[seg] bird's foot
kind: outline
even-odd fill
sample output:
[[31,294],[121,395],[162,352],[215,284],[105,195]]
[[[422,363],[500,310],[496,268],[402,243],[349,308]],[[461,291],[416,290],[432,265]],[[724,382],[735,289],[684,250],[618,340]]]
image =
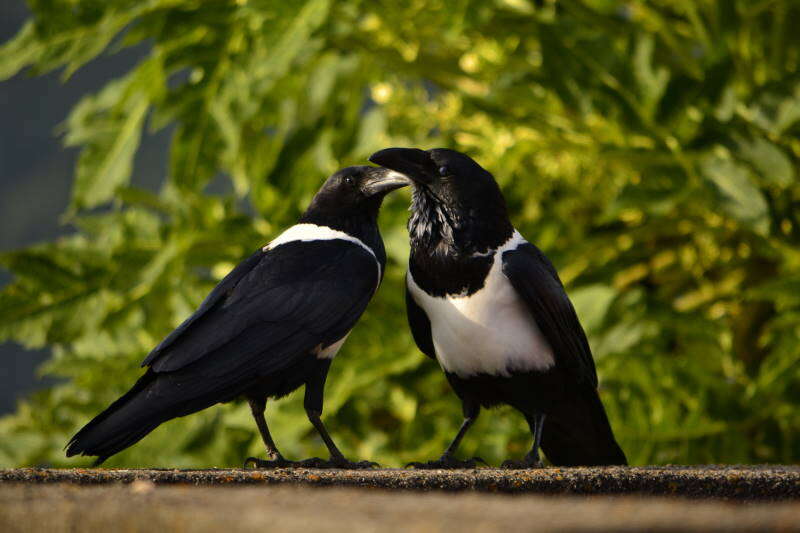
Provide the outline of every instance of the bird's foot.
[[263,469],[286,468],[290,468],[300,466],[297,462],[284,459],[281,455],[275,459],[271,460],[265,460],[254,457],[248,457],[244,462],[243,468],[248,469],[250,464],[254,469]]
[[331,469],[345,469],[350,470],[369,469],[381,466],[377,463],[369,461],[364,461],[354,462],[342,457],[333,457],[328,460],[324,460],[316,457],[297,462],[296,465],[304,468]]
[[444,455],[437,460],[425,462],[412,462],[407,464],[406,467],[412,467],[416,469],[473,469],[477,468],[477,464],[481,463],[486,466],[489,466],[484,460],[479,457],[475,457],[465,460],[460,460],[448,455]]
[[537,457],[526,456],[526,457],[520,460],[516,460],[512,459],[504,461],[501,465],[501,468],[506,469],[532,469],[543,468],[544,466],[540,459]]

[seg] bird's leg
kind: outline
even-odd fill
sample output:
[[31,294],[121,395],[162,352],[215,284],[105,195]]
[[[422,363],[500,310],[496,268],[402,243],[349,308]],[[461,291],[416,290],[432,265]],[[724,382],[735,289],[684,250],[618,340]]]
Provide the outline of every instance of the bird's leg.
[[330,459],[326,461],[316,458],[309,459],[299,462],[304,466],[319,468],[359,469],[377,467],[377,463],[368,461],[352,462],[345,458],[330,436],[324,424],[321,419],[321,412],[307,408],[307,416],[323,440],[330,454]]
[[330,454],[330,459],[326,461],[318,458],[312,458],[299,462],[300,465],[315,468],[331,468],[354,469],[370,468],[380,466],[376,463],[368,461],[352,462],[345,458],[334,442],[321,419],[323,408],[323,392],[326,378],[331,359],[319,360],[318,372],[306,383],[304,405],[308,418],[323,440]]
[[266,401],[262,402],[251,400],[249,402],[253,416],[255,420],[267,452],[270,458],[275,459],[283,458],[282,457],[273,440],[264,415],[264,411],[266,406]]
[[477,419],[480,412],[480,405],[466,400],[463,403],[464,420],[456,436],[438,460],[425,462],[426,463],[416,462],[409,463],[407,466],[412,466],[417,469],[444,469],[475,468],[478,462],[486,464],[481,458],[477,457],[463,461],[457,459],[453,456],[464,436]]
[[539,468],[543,466],[539,456],[539,451],[545,418],[545,415],[540,413],[532,416],[526,414],[525,416],[533,436],[533,444],[531,449],[522,460],[506,460],[501,466],[502,468],[513,469]]
[[309,420],[315,428],[324,442],[330,454],[330,462],[342,462],[347,461],[330,436],[324,424],[321,419],[321,412],[308,409],[307,414]]
[[248,400],[252,414],[258,428],[267,453],[271,460],[264,460],[253,457],[248,457],[243,464],[245,469],[251,464],[257,468],[274,468],[292,466],[293,462],[285,460],[278,450],[273,440],[268,427],[264,414],[266,406],[266,399],[257,399],[249,398]]
[[546,416],[545,414],[541,413],[533,416],[531,421],[531,417],[526,417],[533,434],[534,440],[531,451],[526,456],[526,460],[535,462],[541,467],[541,463],[539,455],[539,451],[543,432],[543,428]]
[[477,417],[468,417],[464,419],[464,420],[456,436],[450,444],[443,453],[443,457],[448,457],[453,455],[459,446],[461,441],[466,433],[476,420]]

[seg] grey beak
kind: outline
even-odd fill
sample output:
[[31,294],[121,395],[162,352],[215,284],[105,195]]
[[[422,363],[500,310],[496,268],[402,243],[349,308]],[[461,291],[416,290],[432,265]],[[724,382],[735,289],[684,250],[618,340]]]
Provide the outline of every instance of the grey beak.
[[413,148],[388,148],[378,151],[370,156],[369,161],[373,163],[400,173],[404,174],[416,182],[427,184],[431,183],[438,175],[436,164],[431,157],[429,153],[419,149]]
[[370,175],[363,183],[362,188],[367,197],[379,194],[386,194],[394,190],[410,185],[413,182],[405,175],[386,168],[376,168],[370,171]]

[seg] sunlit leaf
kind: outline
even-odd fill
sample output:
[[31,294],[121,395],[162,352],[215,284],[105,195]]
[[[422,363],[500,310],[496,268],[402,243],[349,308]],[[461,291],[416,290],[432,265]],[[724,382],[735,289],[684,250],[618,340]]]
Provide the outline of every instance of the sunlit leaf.
[[755,186],[753,177],[747,168],[734,162],[729,159],[716,156],[709,156],[701,163],[704,176],[716,186],[720,194],[722,207],[728,214],[743,223],[752,226],[759,234],[766,234],[768,229],[768,219],[767,204],[760,190]]

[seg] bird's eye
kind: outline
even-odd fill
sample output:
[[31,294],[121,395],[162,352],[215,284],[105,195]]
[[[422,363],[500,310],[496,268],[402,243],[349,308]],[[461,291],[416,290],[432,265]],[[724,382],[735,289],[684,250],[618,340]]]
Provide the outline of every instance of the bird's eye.
[[353,177],[351,176],[345,176],[344,179],[344,183],[349,186],[353,186],[355,183],[355,181]]
[[440,167],[439,167],[438,171],[440,176],[447,176],[451,175],[451,172],[449,167],[445,165],[444,165]]

